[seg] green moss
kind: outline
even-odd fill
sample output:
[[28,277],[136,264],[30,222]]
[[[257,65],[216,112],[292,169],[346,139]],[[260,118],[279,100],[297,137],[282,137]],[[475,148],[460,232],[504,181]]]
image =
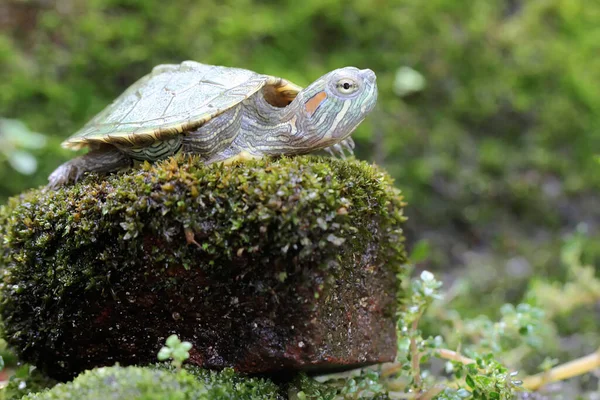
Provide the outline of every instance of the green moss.
[[[63,252],[71,252],[92,244],[100,232],[114,231],[116,239],[127,245],[145,228],[161,230],[168,236],[174,234],[158,226],[167,214],[169,219],[198,233],[217,232],[201,245],[206,254],[231,259],[240,251],[253,252],[247,245],[254,244],[255,229],[268,229],[270,223],[277,222],[280,230],[264,237],[283,252],[295,245],[301,249],[299,257],[308,257],[315,250],[336,245],[335,235],[358,234],[356,226],[366,226],[374,215],[387,220],[386,224],[395,224],[403,221],[401,199],[386,174],[364,163],[351,163],[313,158],[289,158],[277,162],[261,161],[230,168],[218,166],[205,166],[195,157],[189,162],[180,158],[153,166],[147,165],[134,173],[112,176],[107,179],[89,178],[71,189],[54,192],[35,190],[13,199],[2,210],[2,220],[9,224],[3,229],[4,242],[12,249],[32,250],[32,254],[9,255],[21,262],[48,256],[58,244]],[[329,232],[328,240],[316,242],[311,240],[311,232]],[[69,260],[59,259],[55,269],[69,268]],[[112,216],[122,219],[118,227],[113,226]],[[322,213],[325,219],[314,219],[310,217]],[[205,213],[198,216],[198,207]]]
[[[264,160],[228,167],[204,164],[197,158],[180,157],[107,177],[90,176],[78,184],[58,191],[33,190],[11,200],[0,211],[0,241],[4,244],[0,259],[4,271],[0,308],[6,340],[14,346],[21,358],[59,377],[115,361],[133,363],[153,359],[162,337],[175,332],[210,353],[210,345],[236,349],[221,352],[212,367],[221,367],[242,356],[240,352],[253,342],[259,366],[276,355],[295,358],[288,350],[289,340],[308,340],[319,331],[307,321],[309,314],[318,319],[331,356],[341,360],[348,356],[346,331],[339,324],[352,323],[355,346],[361,357],[394,357],[394,279],[405,259],[402,240],[403,204],[399,191],[392,186],[388,174],[363,162],[301,157]],[[214,331],[231,331],[226,315],[239,326],[257,326],[263,337],[258,341],[251,330],[241,337],[214,336]],[[186,242],[186,232],[193,232],[197,246]],[[361,330],[378,329],[376,336]],[[369,303],[377,312],[366,311]],[[371,303],[360,300],[370,295]]]
[[[184,371],[192,375],[198,380],[206,386],[210,388],[210,398],[217,398],[262,399],[278,399],[283,398],[280,387],[268,379],[255,377],[249,377],[235,372],[230,367],[218,372],[200,368],[196,366],[188,365],[184,365]],[[175,368],[170,364],[157,364],[151,367],[176,373]]]
[[162,369],[134,367],[123,367],[115,366],[86,371],[71,382],[64,384],[59,384],[47,391],[26,396],[22,400],[62,400],[66,399],[91,400],[172,400],[245,399],[251,400],[281,399],[278,388],[275,384],[262,379],[238,377],[231,369],[218,373],[194,369],[190,370],[172,371]]

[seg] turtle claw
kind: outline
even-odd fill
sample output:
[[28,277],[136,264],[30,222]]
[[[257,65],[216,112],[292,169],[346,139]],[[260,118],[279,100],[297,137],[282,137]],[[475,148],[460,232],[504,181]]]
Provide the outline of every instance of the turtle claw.
[[346,153],[353,155],[353,151],[355,147],[355,142],[349,137],[345,139],[338,143],[323,149],[330,155],[335,158],[341,157],[342,159],[346,159]]
[[342,142],[348,143],[347,144],[353,151],[355,148],[355,144],[354,140],[350,137],[349,137]]
[[344,149],[339,143],[332,146],[331,147],[333,151],[337,154],[343,159],[347,158],[344,152]]
[[331,156],[334,158],[337,158],[336,154],[333,151],[331,147],[327,147],[323,149],[325,151]]
[[355,144],[352,138],[350,137],[347,138],[339,143],[342,147],[352,155],[354,154],[353,151],[355,147]]
[[74,183],[78,181],[84,171],[72,162],[68,162],[59,166],[48,178],[49,184],[46,186],[50,189],[55,190],[70,183]]

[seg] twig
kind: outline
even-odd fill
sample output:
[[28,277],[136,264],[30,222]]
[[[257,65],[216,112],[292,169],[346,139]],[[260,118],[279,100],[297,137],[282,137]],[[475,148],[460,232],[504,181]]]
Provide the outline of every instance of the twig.
[[417,397],[417,400],[430,400],[432,399],[444,390],[444,386],[440,385],[436,385],[431,388],[421,395]]
[[408,393],[396,392],[392,391],[388,393],[388,395],[391,399],[398,400],[411,400],[416,398],[416,395],[413,393]]
[[525,378],[522,385],[525,389],[532,390],[536,390],[547,383],[563,380],[580,375],[584,374],[600,367],[600,347],[597,351],[589,355],[576,359],[553,368],[545,372]]
[[396,373],[401,371],[403,367],[403,364],[399,363],[387,363],[382,365],[380,376],[384,378],[385,378]]
[[436,354],[441,358],[459,362],[466,365],[476,363],[476,360],[463,356],[460,354],[454,351],[447,349],[439,349]]
[[420,312],[412,323],[411,327],[412,333],[410,342],[411,356],[411,364],[414,377],[414,384],[416,388],[416,392],[419,393],[421,390],[420,362],[420,355],[418,351],[415,335],[417,331],[418,325],[421,316]]
[[[600,347],[596,352],[553,368],[545,372],[527,377],[523,381],[522,388],[533,391],[538,389],[545,384],[553,382],[567,379],[590,372],[600,367]],[[458,362],[466,365],[476,363],[476,360],[463,356],[457,352],[447,349],[438,349],[436,355],[440,358]],[[382,369],[381,376],[386,377],[392,375],[402,369],[402,365],[398,363],[391,363]],[[414,362],[415,357],[413,352],[412,368],[414,372],[419,373],[415,377],[415,383],[419,388],[421,382],[419,364]],[[419,400],[427,400],[432,397],[426,397],[437,387],[435,387],[417,397]],[[411,340],[411,352],[417,348],[413,349]],[[439,393],[437,391],[434,396]]]
[[[466,365],[471,364],[477,362],[475,360],[461,355],[457,352],[447,349],[439,349],[436,353],[437,356],[444,359],[460,362]],[[384,364],[381,370],[381,376],[386,377],[390,376],[398,372],[403,369],[403,364],[399,363],[388,363]],[[414,356],[412,363],[414,364]],[[415,365],[411,365],[413,369]]]

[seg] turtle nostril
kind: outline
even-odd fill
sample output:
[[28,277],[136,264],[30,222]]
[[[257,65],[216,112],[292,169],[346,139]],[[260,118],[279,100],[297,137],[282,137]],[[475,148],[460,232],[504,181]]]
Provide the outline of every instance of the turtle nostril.
[[375,82],[376,78],[376,76],[374,72],[370,69],[364,69],[360,71],[360,73],[364,78],[370,82]]

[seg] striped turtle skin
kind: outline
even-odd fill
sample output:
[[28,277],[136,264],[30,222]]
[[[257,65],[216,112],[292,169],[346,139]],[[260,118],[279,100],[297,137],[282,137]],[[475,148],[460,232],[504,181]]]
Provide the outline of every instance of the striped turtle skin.
[[110,172],[131,166],[135,160],[157,161],[181,152],[200,155],[206,163],[219,162],[228,163],[267,156],[303,154],[322,149],[339,154],[353,150],[351,133],[373,108],[377,99],[376,75],[370,70],[348,67],[337,69],[321,77],[304,89],[285,79],[238,68],[208,65],[192,61],[186,61],[180,64],[159,65],[132,85],[81,129],[63,142],[63,147],[76,150],[88,147],[90,151],[59,166],[49,177],[49,187],[54,188],[74,182],[85,172]]

